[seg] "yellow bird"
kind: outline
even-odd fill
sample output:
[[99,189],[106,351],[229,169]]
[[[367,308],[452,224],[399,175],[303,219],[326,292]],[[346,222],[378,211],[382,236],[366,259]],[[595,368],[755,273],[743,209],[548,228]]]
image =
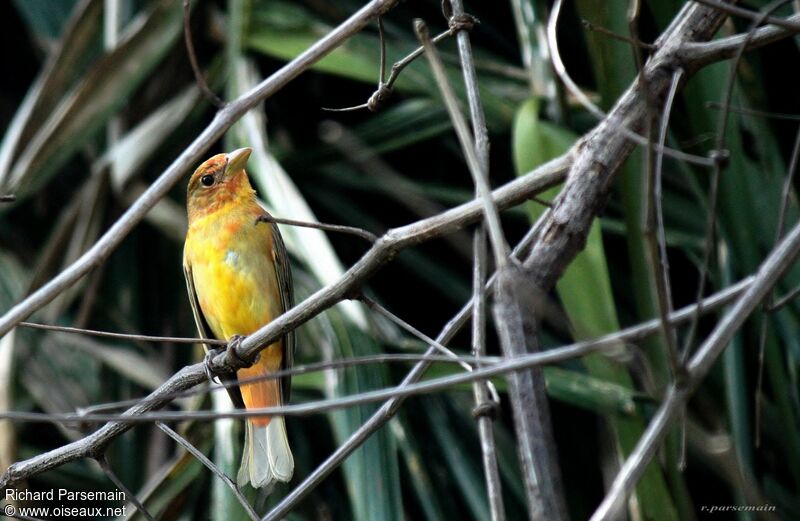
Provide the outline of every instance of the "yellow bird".
[[[277,317],[293,305],[293,295],[290,269],[284,244],[275,223],[260,223],[258,219],[268,215],[258,203],[244,168],[252,150],[244,147],[228,154],[215,155],[199,166],[190,179],[187,192],[187,206],[189,225],[184,248],[184,271],[190,300],[199,333],[203,338],[215,338],[230,341],[252,333]],[[242,485],[249,482],[255,488],[266,487],[277,481],[290,481],[295,463],[288,443],[284,417],[250,417],[246,424],[245,444],[237,480]],[[231,398],[237,406],[249,409],[278,406],[289,400],[290,378],[284,377],[280,380],[268,379],[231,388]],[[240,381],[260,377],[292,365],[293,337],[292,333],[263,349],[254,365],[237,371],[236,376]]]

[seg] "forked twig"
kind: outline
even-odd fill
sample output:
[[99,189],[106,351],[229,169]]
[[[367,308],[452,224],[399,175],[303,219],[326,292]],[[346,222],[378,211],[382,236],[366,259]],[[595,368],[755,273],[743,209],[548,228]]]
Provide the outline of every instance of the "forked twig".
[[276,217],[269,215],[261,215],[255,222],[283,224],[292,226],[303,227],[338,233],[353,235],[361,238],[373,244],[378,240],[378,236],[362,228],[343,225],[338,225],[322,223],[303,221]]
[[[424,52],[424,48],[420,46],[402,59],[393,64],[388,78],[384,82],[385,74],[386,52],[385,34],[382,19],[378,18],[380,45],[380,65],[379,80],[377,88],[365,103],[351,107],[339,108],[323,108],[322,110],[330,112],[351,112],[366,109],[372,112],[380,111],[393,93],[394,85],[402,71]],[[433,45],[463,30],[470,30],[476,22],[474,18],[470,17],[462,20],[458,23],[450,24],[449,28],[432,38]]]

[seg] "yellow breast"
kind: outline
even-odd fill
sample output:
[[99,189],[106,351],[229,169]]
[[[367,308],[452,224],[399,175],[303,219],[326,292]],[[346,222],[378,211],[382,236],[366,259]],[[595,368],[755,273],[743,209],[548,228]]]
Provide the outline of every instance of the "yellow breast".
[[186,262],[191,268],[200,307],[215,336],[226,340],[235,335],[248,335],[283,313],[273,253],[273,243],[270,225],[256,224],[255,219],[261,210],[255,209],[230,209],[211,213],[193,222],[189,229],[184,253]]

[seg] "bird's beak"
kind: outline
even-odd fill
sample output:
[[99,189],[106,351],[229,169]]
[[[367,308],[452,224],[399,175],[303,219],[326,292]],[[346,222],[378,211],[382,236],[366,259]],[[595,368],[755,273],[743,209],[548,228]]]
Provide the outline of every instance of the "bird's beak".
[[225,176],[243,170],[252,152],[251,148],[247,147],[245,148],[241,148],[227,154],[226,157],[227,163],[225,169]]

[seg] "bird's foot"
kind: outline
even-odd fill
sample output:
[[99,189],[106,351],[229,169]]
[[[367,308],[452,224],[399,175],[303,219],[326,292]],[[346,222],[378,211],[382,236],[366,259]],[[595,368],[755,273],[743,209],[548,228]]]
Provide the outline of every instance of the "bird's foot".
[[227,345],[224,350],[219,348],[207,350],[204,359],[204,366],[205,372],[208,378],[212,383],[218,381],[217,377],[220,372],[212,367],[212,362],[215,357],[225,351],[227,352],[234,370],[250,366],[251,364],[240,357],[237,352],[237,349],[245,337],[241,335],[233,335],[229,340]]
[[203,363],[205,372],[208,379],[211,383],[219,383],[216,375],[216,371],[212,367],[212,362],[215,357],[222,352],[220,349],[208,349],[205,354]]
[[229,339],[226,351],[227,349],[230,359],[234,361],[237,369],[245,367],[249,367],[251,364],[245,360],[241,358],[237,352],[238,348],[246,337],[241,335],[234,335]]

